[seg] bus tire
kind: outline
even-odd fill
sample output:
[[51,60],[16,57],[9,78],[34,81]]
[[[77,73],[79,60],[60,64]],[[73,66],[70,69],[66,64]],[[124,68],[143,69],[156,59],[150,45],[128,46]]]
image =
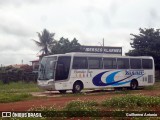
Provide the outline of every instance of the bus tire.
[[132,80],[130,84],[130,89],[132,90],[136,90],[138,88],[138,84],[137,80]]
[[60,90],[58,91],[62,94],[65,94],[66,92],[66,90]]
[[79,82],[75,82],[73,86],[72,92],[75,93],[80,93],[83,87],[83,83]]

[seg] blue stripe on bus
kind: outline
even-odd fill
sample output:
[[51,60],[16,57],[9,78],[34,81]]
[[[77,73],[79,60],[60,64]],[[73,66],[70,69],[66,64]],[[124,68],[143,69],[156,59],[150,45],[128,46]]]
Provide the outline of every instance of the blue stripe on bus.
[[112,73],[108,76],[107,75],[106,82],[107,83],[113,83],[113,86],[122,85],[130,82],[131,80],[123,82],[120,81],[122,81],[132,76],[132,75],[120,80],[116,81],[114,81],[114,79],[115,75],[119,73],[120,72],[122,71],[117,71]]
[[116,81],[114,81],[114,76],[120,72],[122,71],[117,71],[113,73],[111,73],[108,77],[107,75],[106,82],[107,83],[102,82],[101,78],[104,73],[105,75],[105,73],[110,71],[107,71],[100,73],[93,78],[92,81],[95,86],[106,86],[111,85],[115,86],[125,84],[131,81],[131,80],[123,82],[120,81],[125,81],[123,80],[127,79],[133,75],[131,75],[123,79]]
[[105,71],[105,72],[100,73],[93,78],[92,81],[95,86],[107,86],[107,84],[101,81],[101,79],[102,75],[106,73],[106,72],[110,72],[109,71]]

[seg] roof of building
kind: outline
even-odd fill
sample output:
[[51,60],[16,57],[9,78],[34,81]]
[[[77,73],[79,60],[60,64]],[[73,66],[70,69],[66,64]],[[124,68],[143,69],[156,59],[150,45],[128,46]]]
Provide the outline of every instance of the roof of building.
[[27,64],[13,64],[15,65],[10,65],[15,68],[20,68],[24,66],[30,66]]
[[33,61],[29,61],[32,62],[39,62],[39,60],[31,60]]

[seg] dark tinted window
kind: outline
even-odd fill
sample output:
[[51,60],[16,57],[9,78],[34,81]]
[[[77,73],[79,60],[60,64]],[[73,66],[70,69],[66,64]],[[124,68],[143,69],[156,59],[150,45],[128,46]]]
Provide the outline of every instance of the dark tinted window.
[[64,80],[68,78],[69,71],[70,69],[70,65],[71,57],[69,56],[60,56],[58,59],[57,63],[56,72],[55,80]]
[[153,65],[152,64],[152,60],[150,59],[142,59],[142,65],[143,69],[152,69]]
[[103,59],[104,69],[116,69],[117,68],[116,63],[116,58],[105,58]]
[[88,59],[89,69],[101,69],[102,67],[102,58],[95,58],[91,57],[89,58]]
[[141,59],[130,59],[130,63],[131,69],[141,69]]
[[73,67],[71,68],[76,69],[87,69],[88,68],[87,59],[86,57],[74,57],[73,62]]
[[117,62],[118,69],[128,69],[129,67],[129,59],[127,58],[119,58],[118,57]]

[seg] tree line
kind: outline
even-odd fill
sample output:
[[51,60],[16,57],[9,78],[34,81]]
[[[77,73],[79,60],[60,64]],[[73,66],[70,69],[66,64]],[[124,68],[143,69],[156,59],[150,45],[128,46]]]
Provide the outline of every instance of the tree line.
[[125,54],[127,55],[130,56],[152,56],[154,59],[155,63],[155,67],[156,69],[160,69],[160,29],[148,28],[149,29],[145,28],[145,29],[140,28],[139,30],[139,34],[138,35],[134,34],[132,34],[130,35],[134,38],[131,38],[131,42],[130,44],[132,48],[132,50],[129,50],[129,52]]
[[[139,30],[139,34],[129,34],[132,36],[130,44],[132,48],[132,50],[130,50],[124,55],[131,56],[151,56],[154,58],[155,64],[156,69],[160,69],[160,29],[148,28],[143,28],[145,29],[140,28]],[[71,52],[79,52],[81,47],[81,45],[75,37],[71,42],[68,38],[61,37],[59,40],[55,40],[54,37],[55,37],[55,33],[50,32],[46,29],[44,29],[40,34],[38,31],[38,40],[32,40],[41,48],[40,53],[41,51],[41,56],[56,54],[61,54]],[[107,41],[106,42],[107,44]]]
[[[148,28],[143,28],[145,29],[140,28],[139,30],[139,34],[130,34],[131,36],[131,40],[130,44],[132,48],[132,49],[128,51],[125,55],[130,56],[151,56],[154,58],[155,64],[155,68],[158,70],[160,70],[160,29]],[[52,33],[50,32],[46,29],[45,29],[40,33],[38,33],[38,40],[33,40],[36,44],[36,45],[40,47],[41,56],[43,56],[55,54],[61,54],[71,52],[79,52],[81,48],[81,45],[76,38],[73,38],[73,40],[68,40],[70,39],[62,37],[58,40],[55,40],[54,37],[55,37],[55,33]],[[37,77],[37,73],[33,73],[32,70],[32,68],[27,66],[23,68],[15,68],[11,66],[7,66],[9,67],[1,67],[0,70],[0,81],[1,79],[3,83],[8,83],[12,81],[26,81],[26,82],[31,80],[32,81],[36,81]]]

